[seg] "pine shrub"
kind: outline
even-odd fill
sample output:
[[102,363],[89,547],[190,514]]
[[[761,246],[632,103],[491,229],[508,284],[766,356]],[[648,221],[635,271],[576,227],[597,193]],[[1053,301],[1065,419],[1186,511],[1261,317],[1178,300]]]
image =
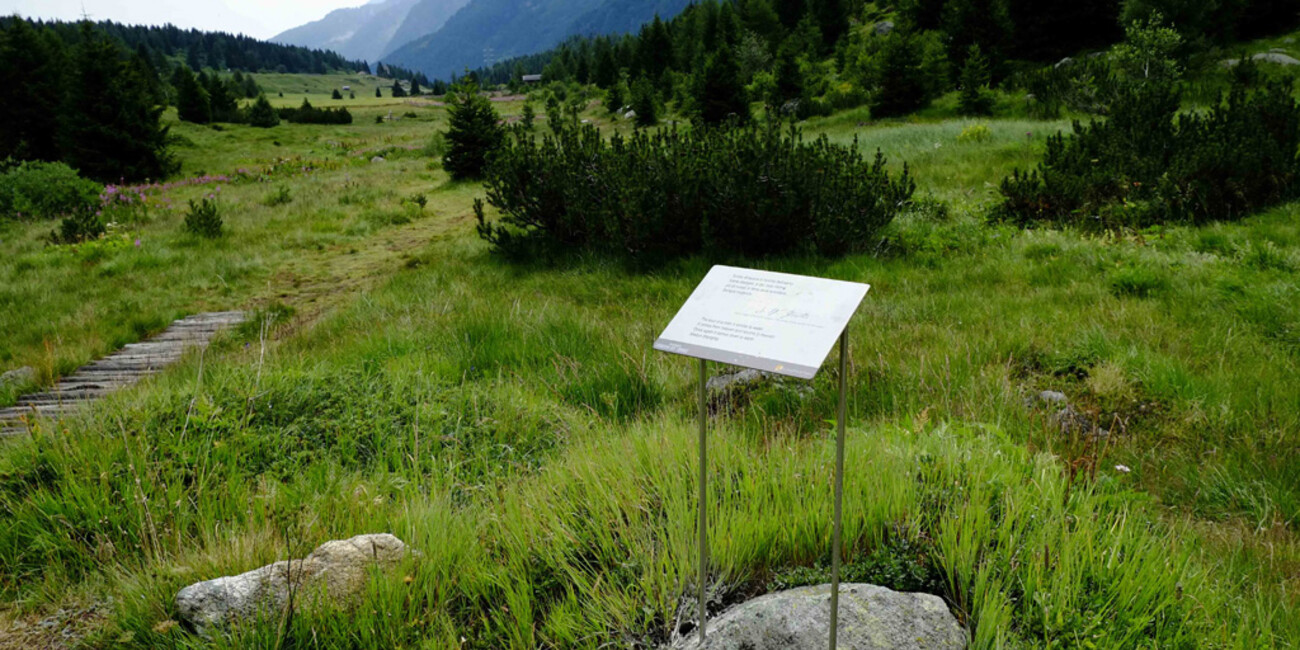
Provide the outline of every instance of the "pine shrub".
[[507,143],[487,168],[487,201],[503,214],[498,221],[488,222],[483,202],[476,203],[479,235],[503,253],[522,256],[549,251],[583,251],[650,262],[693,254],[758,256],[805,252],[836,256],[865,248],[910,198],[915,187],[906,169],[895,179],[887,173],[882,155],[866,160],[856,148],[831,144],[825,137],[806,143],[797,131],[765,127],[645,132],[603,140],[598,130],[589,126],[536,140],[527,138]]
[[184,228],[188,233],[211,239],[219,238],[223,233],[223,221],[220,215],[220,206],[215,197],[202,197],[198,202],[190,200],[188,210],[184,220]]
[[51,241],[56,244],[73,244],[96,239],[104,235],[106,231],[106,225],[99,211],[89,207],[79,207],[70,213],[61,220],[58,230],[51,233]]
[[278,114],[264,95],[259,95],[253,105],[248,109],[247,120],[251,126],[262,128],[269,128],[278,126],[280,122],[280,118]]
[[1035,171],[1023,173],[1018,170],[1002,184],[1003,203],[997,216],[1025,225],[1039,221],[1108,227],[1138,227],[1167,222],[1197,223],[1239,219],[1262,208],[1300,196],[1300,110],[1285,84],[1265,84],[1254,90],[1237,87],[1208,111],[1178,114],[1179,97],[1170,84],[1151,84],[1122,90],[1113,104],[1111,119],[1083,125],[1076,122],[1072,138],[1060,134],[1050,137],[1045,158]]

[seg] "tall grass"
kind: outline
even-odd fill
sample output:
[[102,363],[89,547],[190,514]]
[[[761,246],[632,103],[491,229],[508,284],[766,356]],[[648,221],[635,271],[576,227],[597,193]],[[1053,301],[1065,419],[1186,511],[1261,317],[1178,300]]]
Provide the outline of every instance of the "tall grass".
[[[654,338],[708,267],[699,260],[679,260],[646,275],[580,259],[561,269],[508,264],[491,256],[470,231],[475,185],[451,184],[416,153],[369,164],[372,148],[422,144],[434,123],[420,119],[376,125],[374,106],[347,131],[177,129],[205,152],[188,163],[215,171],[285,151],[344,162],[337,170],[286,178],[293,201],[268,207],[266,183],[223,189],[230,232],[223,243],[185,241],[175,213],[158,214],[141,227],[144,246],[56,252],[18,225],[0,241],[1,298],[18,297],[0,317],[7,365],[36,364],[54,373],[195,308],[289,304],[299,316],[263,346],[261,326],[230,333],[206,353],[73,417],[0,448],[0,596],[13,618],[48,616],[71,603],[106,603],[91,646],[440,647],[638,647],[663,642],[686,623],[677,613],[694,583],[693,372],[678,359],[649,352]],[[1234,224],[1093,235],[984,226],[977,211],[983,184],[1037,155],[1022,130],[1036,123],[995,119],[986,143],[955,143],[966,122],[868,127],[825,121],[833,139],[864,129],[865,146],[915,163],[919,180],[953,209],[923,201],[885,230],[872,253],[836,259],[786,258],[763,261],[764,268],[872,283],[873,289],[852,327],[846,577],[944,596],[978,647],[1288,647],[1300,642],[1294,577],[1300,569],[1297,359],[1299,208],[1292,204]],[[719,401],[711,436],[713,609],[762,592],[827,580],[831,453],[825,418],[834,411],[836,376],[830,370],[809,384],[773,383]],[[202,640],[174,626],[173,596],[185,584],[304,554],[325,539],[388,530],[422,552],[391,575],[377,575],[365,600],[343,611],[297,611],[286,633],[271,619],[226,637]],[[1112,433],[1104,445],[1061,435],[1037,393],[1050,388]],[[430,198],[420,214],[402,202],[418,190]],[[180,204],[195,188],[168,190]]]

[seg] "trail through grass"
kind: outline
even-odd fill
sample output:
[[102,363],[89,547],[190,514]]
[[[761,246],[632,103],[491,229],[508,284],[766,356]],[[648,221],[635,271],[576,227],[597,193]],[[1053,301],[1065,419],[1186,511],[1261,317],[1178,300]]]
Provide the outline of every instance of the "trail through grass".
[[[573,260],[551,269],[492,258],[472,233],[470,204],[480,187],[451,183],[419,150],[443,120],[440,108],[417,109],[417,117],[376,124],[389,106],[360,107],[352,127],[182,127],[187,175],[297,165],[261,181],[219,182],[229,236],[210,244],[180,234],[183,202],[215,190],[216,183],[161,189],[148,217],[116,230],[112,244],[53,249],[39,239],[50,224],[16,224],[0,234],[1,370],[34,363],[48,377],[195,308],[289,307],[304,317],[263,337],[250,326],[158,377],[0,452],[0,588],[11,624],[95,606],[88,644],[106,647],[275,646],[283,640],[274,621],[208,643],[174,626],[172,597],[185,584],[304,554],[324,539],[391,530],[423,553],[394,575],[377,576],[363,602],[346,611],[301,611],[285,634],[292,643],[325,647],[649,647],[672,636],[681,599],[693,587],[693,366],[650,350],[652,340],[709,266],[697,258],[638,273],[597,260]],[[852,329],[846,572],[854,579],[940,594],[969,628],[973,647],[1288,647],[1300,642],[1300,485],[1300,394],[1294,390],[1300,358],[1300,205],[1285,206],[1239,223],[1102,236],[986,225],[979,210],[1009,167],[1031,163],[1057,122],[988,119],[988,140],[958,142],[968,120],[863,125],[848,112],[808,127],[912,165],[922,189],[951,207],[925,200],[889,228],[872,253],[833,261],[796,258],[744,263],[776,270],[869,282],[874,286]],[[712,591],[718,608],[764,591],[826,580],[834,372],[827,369],[810,387],[779,381],[720,403],[711,438]],[[1038,392],[1055,389],[1111,434],[1103,445],[1061,435]],[[408,199],[417,192],[429,199],[422,212]]]

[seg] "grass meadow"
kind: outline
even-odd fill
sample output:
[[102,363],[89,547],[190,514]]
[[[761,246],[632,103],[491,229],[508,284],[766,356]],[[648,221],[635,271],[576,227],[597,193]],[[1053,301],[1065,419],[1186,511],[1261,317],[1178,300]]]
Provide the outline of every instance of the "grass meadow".
[[[29,647],[50,641],[34,623],[54,619],[88,647],[650,648],[671,640],[695,586],[695,365],[651,350],[651,343],[710,265],[692,258],[644,272],[589,258],[543,267],[499,260],[474,234],[471,204],[482,188],[450,181],[425,148],[447,119],[443,108],[372,96],[348,104],[353,126],[175,127],[186,178],[227,177],[151,190],[147,210],[118,224],[107,241],[70,248],[44,244],[50,224],[6,224],[0,234],[0,370],[31,364],[42,381],[161,328],[173,317],[206,309],[255,309],[258,319],[162,374],[64,421],[34,423],[32,434],[0,448],[0,646]],[[871,283],[872,289],[852,326],[845,532],[846,578],[941,595],[968,629],[972,648],[1285,648],[1300,644],[1300,284],[1300,204],[1286,205],[1237,223],[1106,234],[1014,229],[984,220],[1001,176],[1040,157],[1046,135],[1069,124],[1013,118],[985,120],[987,138],[961,138],[977,122],[941,116],[877,123],[851,111],[808,123],[807,133],[876,150],[913,170],[919,187],[917,206],[890,226],[870,255],[727,262]],[[710,438],[711,605],[715,610],[764,592],[828,580],[836,370],[829,367],[812,383],[778,382],[714,401]],[[396,572],[376,575],[363,601],[345,609],[311,608],[205,640],[175,625],[174,594],[184,585],[302,555],[327,539],[390,531],[421,551]],[[1062,435],[1037,393],[1054,389],[1111,432],[1104,441]],[[180,229],[187,200],[218,194],[228,234],[217,241],[195,240]],[[594,108],[585,118],[620,130]]]

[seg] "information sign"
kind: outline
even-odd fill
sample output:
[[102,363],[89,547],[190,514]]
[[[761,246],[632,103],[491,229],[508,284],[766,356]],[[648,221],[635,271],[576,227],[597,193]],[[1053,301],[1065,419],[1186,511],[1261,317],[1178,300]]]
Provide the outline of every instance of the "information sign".
[[829,641],[830,650],[837,650],[838,606],[842,527],[842,497],[847,396],[848,323],[870,287],[864,284],[718,265],[713,267],[655,342],[654,349],[699,359],[699,503],[697,524],[699,561],[697,583],[699,647],[703,647],[707,634],[706,586],[708,581],[707,508],[707,428],[706,361],[712,361],[806,379],[814,377],[838,338],[839,344],[839,392],[835,463]]
[[813,378],[869,289],[869,285],[828,279],[717,265],[711,269],[654,344],[656,350],[806,379]]

